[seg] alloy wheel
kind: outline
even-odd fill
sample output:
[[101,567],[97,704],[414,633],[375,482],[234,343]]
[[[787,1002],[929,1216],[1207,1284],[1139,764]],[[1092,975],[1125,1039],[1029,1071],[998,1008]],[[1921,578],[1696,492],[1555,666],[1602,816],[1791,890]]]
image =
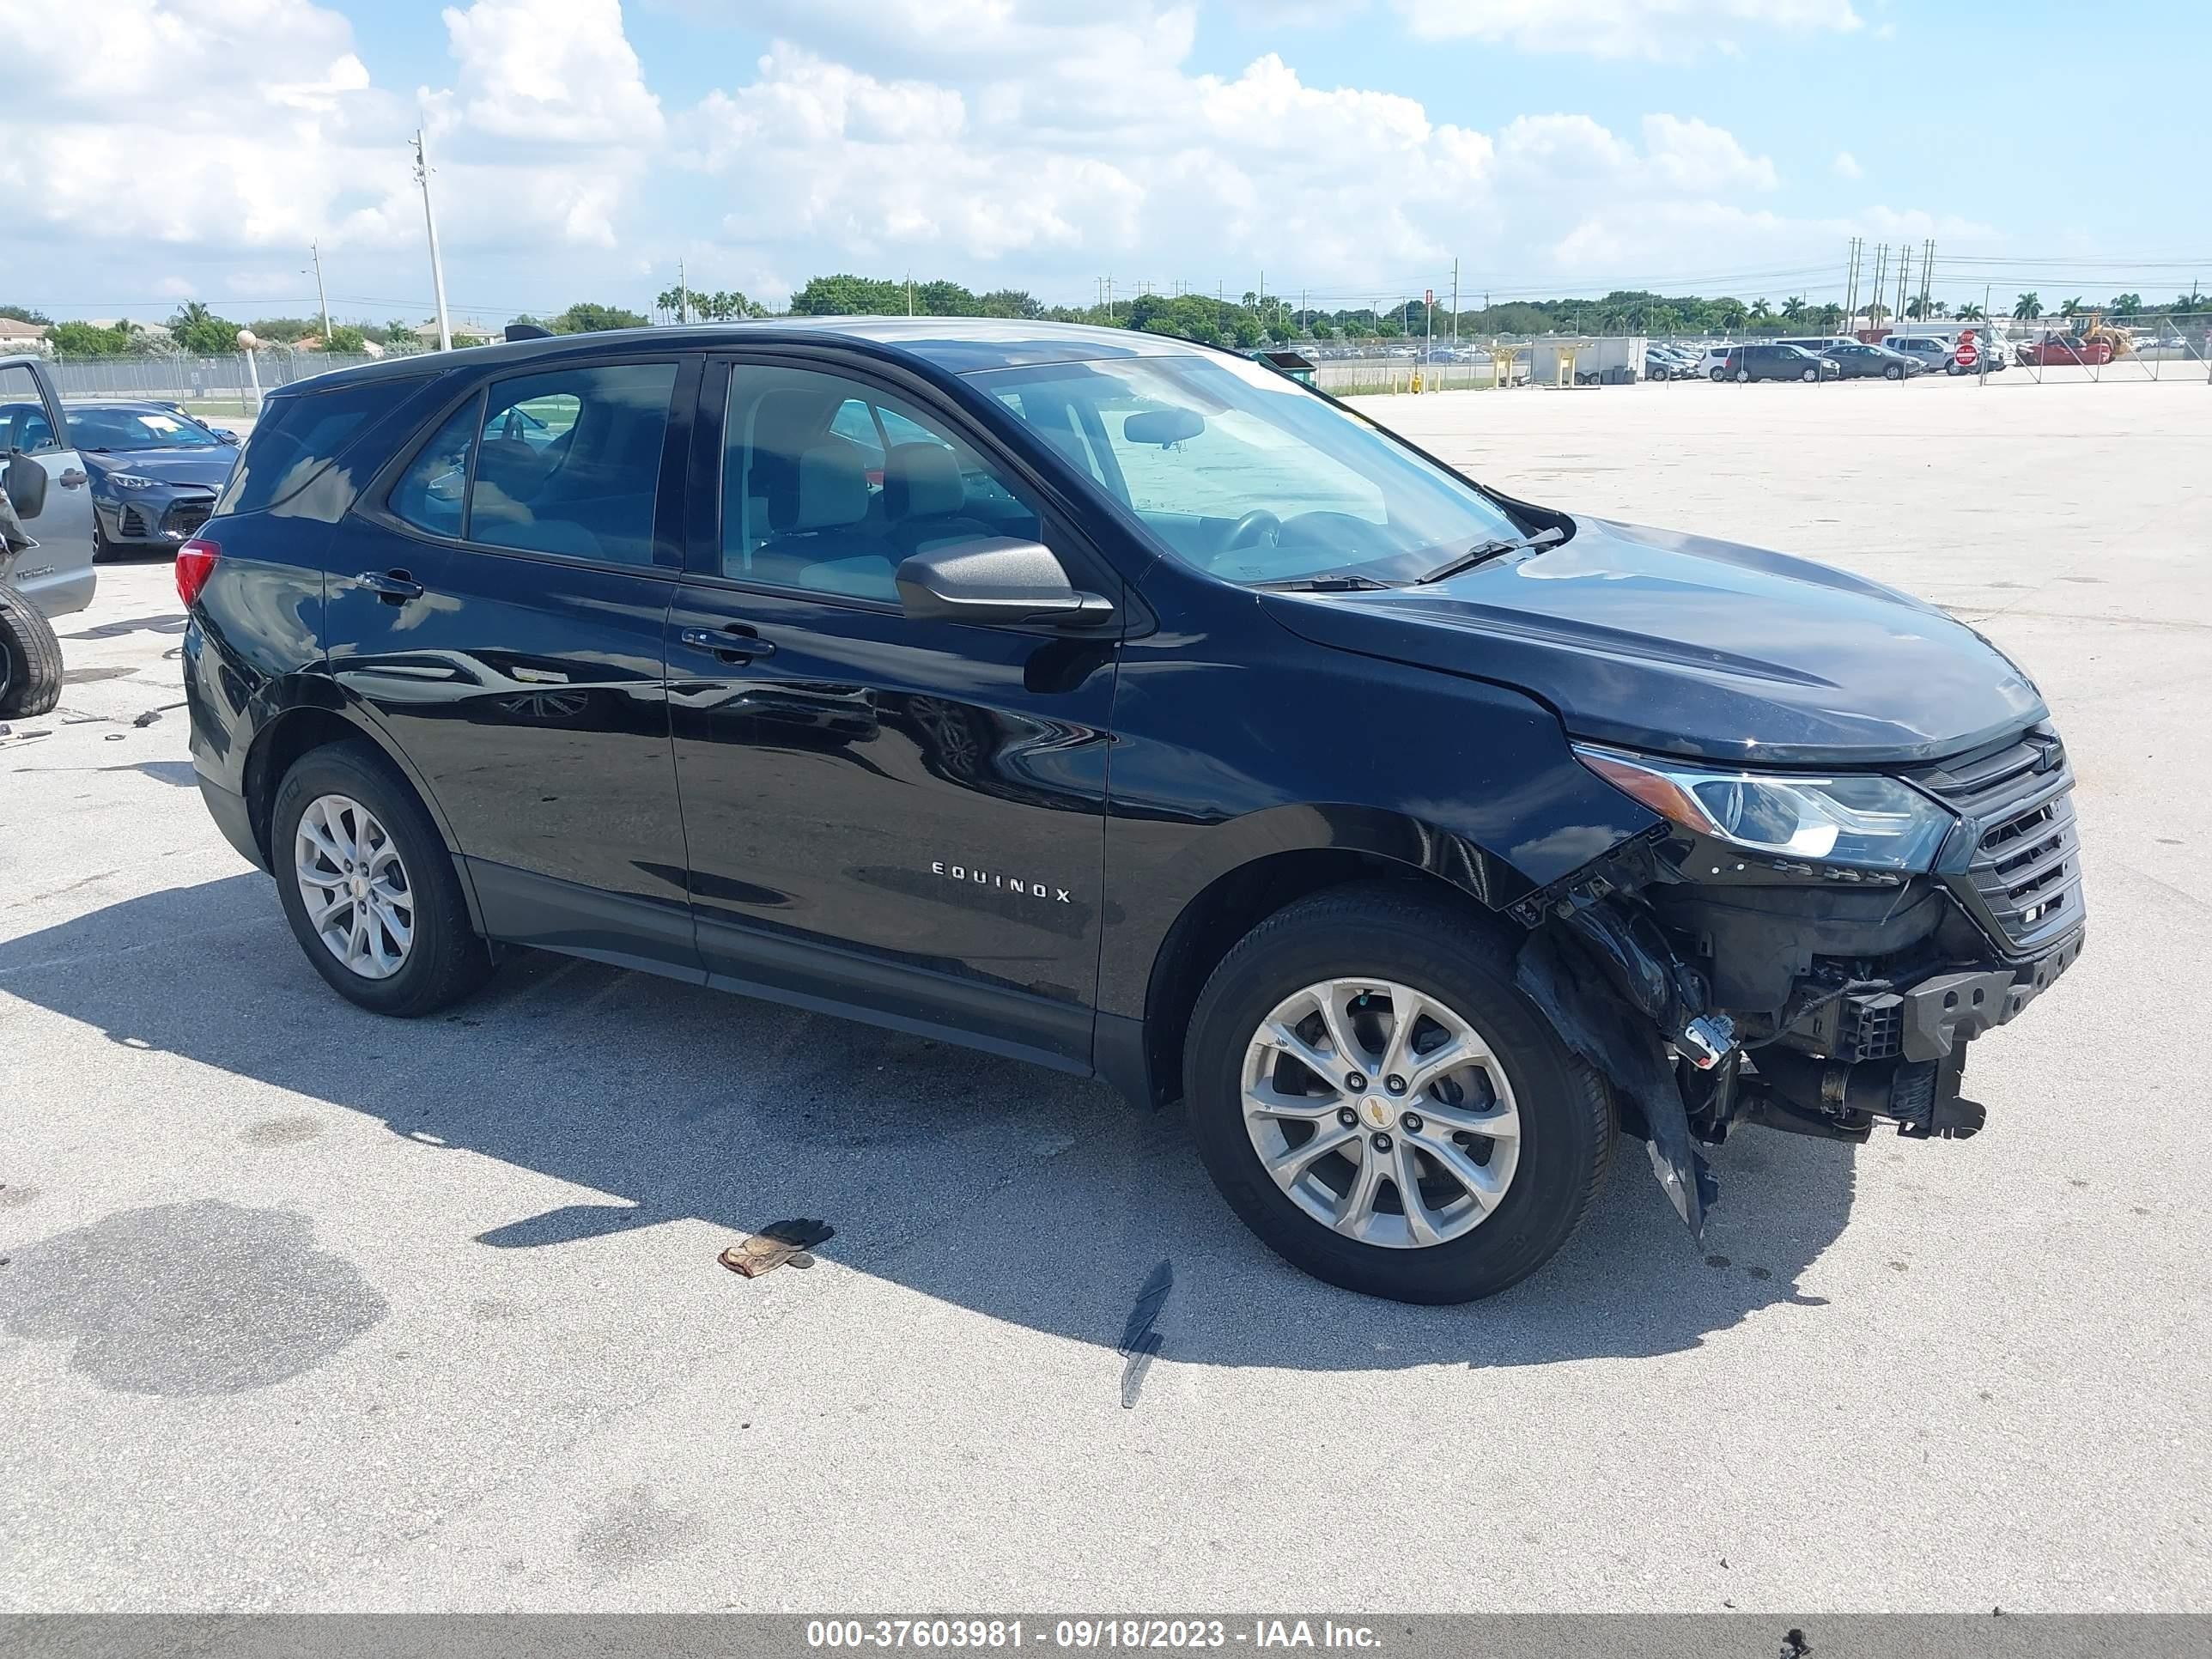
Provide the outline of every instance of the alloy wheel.
[[1464,1236],[1492,1214],[1512,1182],[1519,1158],[1521,1124],[1512,1088],[1501,1062],[1474,1024],[1435,996],[1385,980],[1339,978],[1307,986],[1277,1004],[1249,1038],[1242,1070],[1242,1110],[1250,1143],[1271,1179],[1310,1218],[1355,1242],[1397,1249],[1429,1248]]
[[325,794],[310,802],[299,819],[295,842],[295,878],[311,927],[333,957],[350,971],[368,980],[388,979],[405,966],[414,939],[415,896],[403,861],[389,833],[367,808],[346,795]]

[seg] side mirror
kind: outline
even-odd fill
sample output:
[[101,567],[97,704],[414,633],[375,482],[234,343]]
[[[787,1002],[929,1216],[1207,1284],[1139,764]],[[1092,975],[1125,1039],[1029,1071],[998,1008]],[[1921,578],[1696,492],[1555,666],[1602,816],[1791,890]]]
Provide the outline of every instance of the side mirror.
[[44,465],[16,450],[11,453],[5,470],[5,490],[18,518],[26,520],[38,517],[42,513],[46,497],[49,478]]
[[904,615],[918,620],[945,620],[1000,625],[1095,626],[1110,620],[1116,613],[1110,599],[1074,589],[1056,556],[1040,543],[991,537],[959,542],[908,557],[896,570],[896,585]]
[[1143,411],[1126,416],[1123,425],[1124,438],[1132,444],[1164,447],[1200,436],[1206,428],[1203,417],[1194,410],[1180,408]]
[[234,447],[239,446],[241,441],[239,434],[233,430],[223,428],[212,428],[218,440],[223,444]]

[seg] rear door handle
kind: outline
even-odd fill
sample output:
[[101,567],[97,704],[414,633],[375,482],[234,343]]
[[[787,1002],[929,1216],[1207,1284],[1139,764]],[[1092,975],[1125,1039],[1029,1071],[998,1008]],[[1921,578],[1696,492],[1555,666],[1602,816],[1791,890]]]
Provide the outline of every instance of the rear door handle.
[[741,663],[775,654],[776,647],[743,624],[731,624],[720,630],[684,629],[679,637],[686,646],[711,653],[725,662]]
[[378,595],[388,603],[398,604],[422,596],[425,591],[423,585],[402,568],[386,572],[367,572],[356,578],[360,585]]

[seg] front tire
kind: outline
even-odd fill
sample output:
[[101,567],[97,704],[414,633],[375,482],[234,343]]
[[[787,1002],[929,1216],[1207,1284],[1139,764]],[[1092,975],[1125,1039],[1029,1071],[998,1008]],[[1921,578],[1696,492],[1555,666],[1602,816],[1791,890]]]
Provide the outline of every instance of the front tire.
[[1886,367],[1884,370],[1885,378],[1893,380],[1901,380],[1904,377],[1904,371],[1901,366],[1893,364]]
[[1737,383],[1741,385],[1750,383],[1753,377],[1751,372],[1747,368],[1739,368],[1736,372],[1735,377]]
[[1806,383],[1816,383],[1820,377],[1817,369],[1808,368],[1801,375],[1801,380]]
[[1199,999],[1186,1044],[1185,1090],[1193,1135],[1209,1174],[1231,1208],[1278,1255],[1328,1284],[1396,1301],[1430,1304],[1464,1303],[1497,1293],[1536,1271],[1566,1243],[1603,1184],[1616,1133],[1613,1101],[1601,1079],[1566,1048],[1545,1018],[1513,985],[1511,953],[1486,933],[1484,918],[1393,884],[1341,888],[1296,902],[1261,924],[1221,961]]
[[58,640],[47,619],[18,588],[0,582],[0,720],[33,718],[51,713],[58,702],[62,682],[62,657]]
[[296,762],[278,788],[271,815],[270,853],[286,917],[313,965],[340,995],[373,1012],[409,1018],[434,1012],[467,997],[488,977],[493,965],[488,948],[471,927],[453,863],[431,818],[407,782],[383,755],[364,742],[348,741],[313,750]]

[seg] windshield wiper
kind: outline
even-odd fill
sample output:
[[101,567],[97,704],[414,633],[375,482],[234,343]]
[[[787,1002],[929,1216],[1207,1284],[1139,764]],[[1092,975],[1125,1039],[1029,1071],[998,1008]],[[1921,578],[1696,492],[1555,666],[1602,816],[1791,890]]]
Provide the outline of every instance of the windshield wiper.
[[1395,585],[1372,578],[1356,574],[1334,574],[1253,583],[1253,586],[1270,591],[1326,592],[1383,590]]
[[1507,553],[1536,548],[1565,540],[1565,531],[1553,526],[1525,538],[1490,539],[1479,544],[1457,558],[1414,580],[1414,586],[1435,583]]

